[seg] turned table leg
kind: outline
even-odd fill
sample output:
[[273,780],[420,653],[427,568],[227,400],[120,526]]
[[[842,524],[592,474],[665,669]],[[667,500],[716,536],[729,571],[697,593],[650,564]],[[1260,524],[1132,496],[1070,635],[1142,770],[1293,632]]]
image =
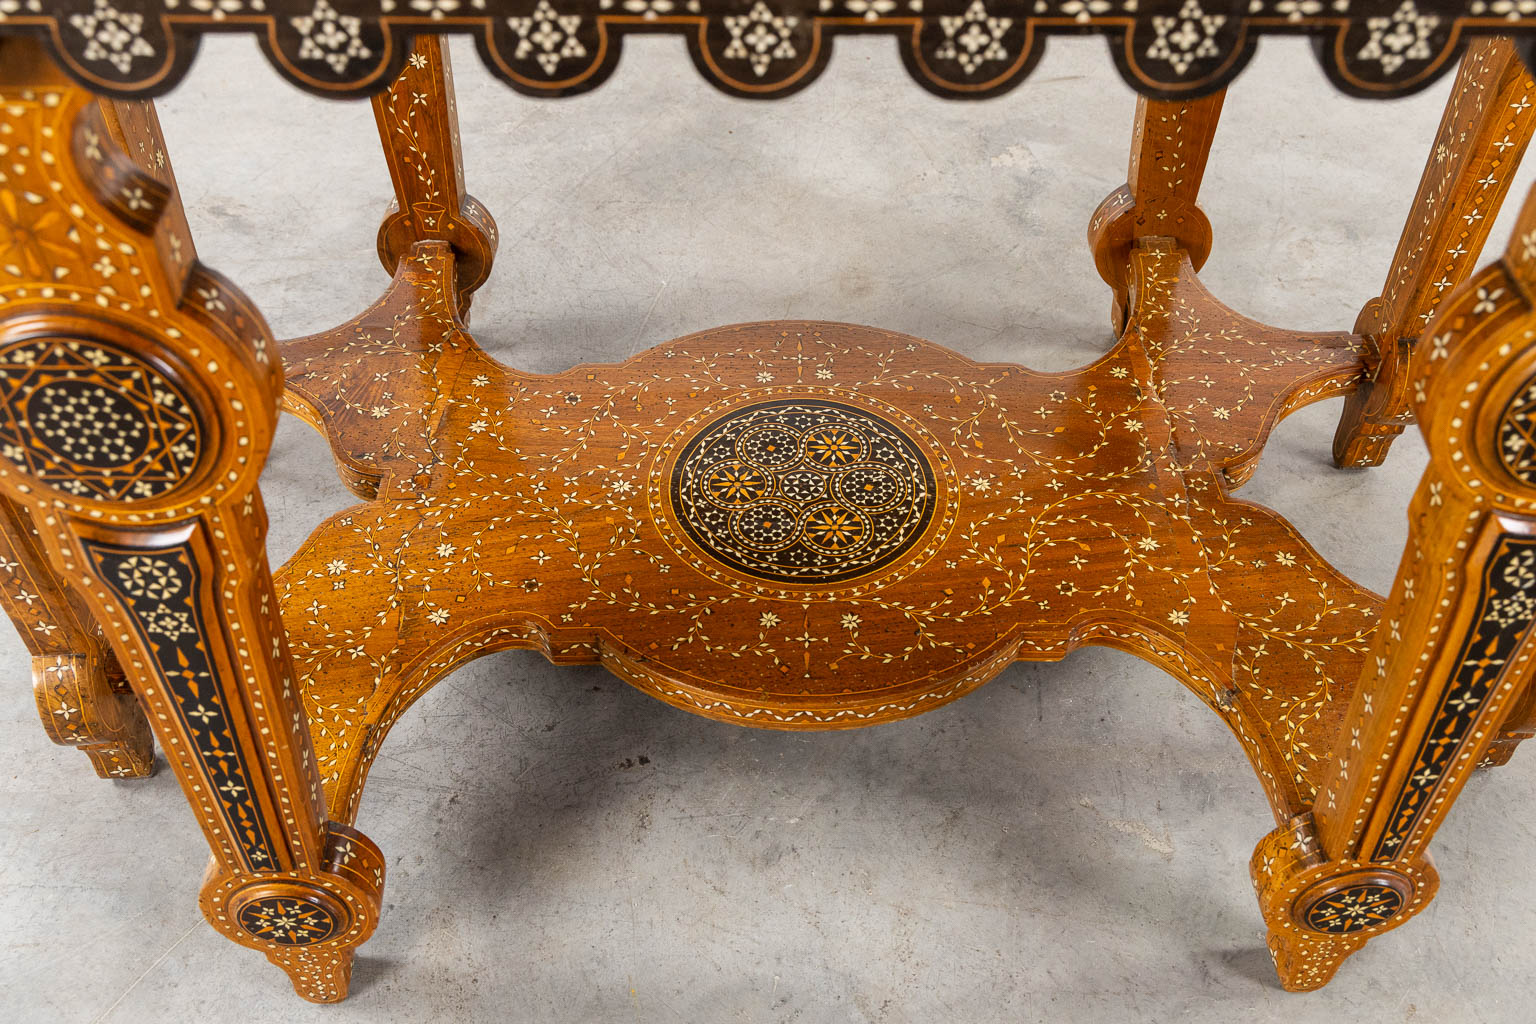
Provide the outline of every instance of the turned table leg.
[[1382,464],[1391,443],[1411,420],[1409,354],[1441,301],[1463,282],[1474,267],[1536,124],[1536,84],[1508,39],[1485,37],[1472,41],[1463,59],[1381,295],[1365,304],[1354,330],[1366,338],[1372,361],[1363,386],[1348,398],[1333,443],[1334,460],[1339,467],[1366,467]]
[[[183,221],[174,215],[163,154],[125,152],[134,112],[102,105],[61,73],[31,39],[0,40],[0,134],[8,148],[0,221],[10,239],[0,283],[0,486],[8,504],[11,548],[35,542],[30,565],[69,586],[85,607],[74,628],[94,620],[140,701],[213,851],[200,896],[213,927],[285,968],[301,996],[318,1001],[340,1000],[346,991],[353,951],[376,925],[383,880],[383,857],[363,835],[328,818],[264,549],[266,519],[256,482],[274,434],[282,376],[267,326],[237,289],[193,260]],[[34,541],[17,525],[24,515],[38,528]]]
[[1130,257],[1138,239],[1147,236],[1171,237],[1189,255],[1192,266],[1198,271],[1208,258],[1212,242],[1211,226],[1196,202],[1226,92],[1220,91],[1192,101],[1155,100],[1142,97],[1138,102],[1126,185],[1117,188],[1101,203],[1089,224],[1088,239],[1099,273],[1113,291],[1112,326],[1118,335],[1127,318]]
[[1482,760],[1531,676],[1536,598],[1536,349],[1536,203],[1535,192],[1523,209],[1508,252],[1442,303],[1408,366],[1409,395],[1432,458],[1410,507],[1409,541],[1357,692],[1344,720],[1333,769],[1321,785],[1315,806],[1262,841],[1252,864],[1280,976],[1288,989],[1312,989],[1327,982],[1341,960],[1371,937],[1405,922],[1432,898],[1438,882],[1425,848],[1474,767]]
[[423,35],[415,38],[412,53],[392,87],[373,98],[373,107],[395,192],[395,202],[378,230],[378,252],[385,269],[392,274],[415,243],[434,240],[450,242],[455,251],[455,287],[461,320],[467,323],[471,293],[488,279],[498,241],[496,225],[487,209],[465,190],[456,105],[448,52],[439,36]]

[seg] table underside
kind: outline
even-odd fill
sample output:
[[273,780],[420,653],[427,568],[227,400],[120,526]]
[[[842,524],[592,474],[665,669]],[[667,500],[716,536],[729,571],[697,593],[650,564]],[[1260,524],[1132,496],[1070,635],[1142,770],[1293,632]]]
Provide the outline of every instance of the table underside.
[[1117,345],[1099,361],[1068,374],[973,362],[927,341],[873,328],[796,320],[721,327],[666,343],[620,364],[584,365],[556,375],[524,374],[490,360],[464,328],[454,309],[452,251],[442,243],[417,244],[378,304],[337,329],[284,344],[288,406],[326,434],[347,484],[366,500],[326,520],[275,577],[331,814],[351,821],[369,765],[390,726],[435,682],[471,658],[503,648],[536,648],[557,663],[600,663],[637,688],[687,710],[740,724],[787,729],[852,728],[918,714],[970,692],[1016,660],[1056,660],[1085,643],[1133,651],[1186,682],[1237,734],[1282,821],[1310,805],[1377,622],[1382,599],[1331,568],[1280,515],[1229,493],[1250,474],[1270,429],[1292,409],[1354,389],[1364,366],[1357,335],[1281,331],[1231,313],[1202,288],[1184,253],[1155,239],[1133,254],[1132,315]]

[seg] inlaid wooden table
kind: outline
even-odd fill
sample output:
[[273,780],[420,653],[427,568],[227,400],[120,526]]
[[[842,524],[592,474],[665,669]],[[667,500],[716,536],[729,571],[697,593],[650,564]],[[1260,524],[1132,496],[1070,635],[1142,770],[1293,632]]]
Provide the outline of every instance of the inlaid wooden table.
[[[1277,823],[1250,862],[1279,978],[1291,990],[1322,987],[1349,953],[1422,910],[1438,886],[1426,845],[1475,765],[1502,763],[1536,728],[1531,629],[1536,613],[1536,199],[1528,201],[1503,258],[1473,269],[1536,120],[1536,86],[1518,54],[1536,35],[1536,7],[1502,0],[0,0],[0,597],[32,652],[36,702],[50,738],[81,747],[104,778],[148,775],[155,735],[214,851],[200,899],[215,929],[266,954],[310,1001],[344,998],[354,951],[379,923],[385,859],[353,823],[368,770],[390,728],[423,692],[473,656],[532,647],[559,663],[595,663],[678,708],[745,725],[785,729],[853,728],[918,714],[968,693],[1017,660],[1055,660],[1088,643],[1135,652],[1180,679],[1232,728],[1262,782]],[[1025,77],[1053,32],[1099,32],[1125,79],[1141,93],[1127,181],[1090,218],[1088,241],[1111,294],[1116,346],[1070,374],[972,362],[933,343],[871,327],[797,320],[718,327],[662,344],[623,363],[528,374],[488,359],[465,325],[498,243],[492,218],[464,189],[444,31],[469,32],[492,70],[522,92],[560,96],[600,84],[630,32],[681,33],[703,75],[740,97],[781,97],[812,81],[841,33],[886,32],[920,85],[951,98],[996,96]],[[1453,92],[1385,286],[1349,331],[1302,333],[1262,325],[1225,307],[1198,280],[1212,232],[1195,201],[1224,95],[1262,33],[1307,33],[1334,84],[1365,97],[1408,93],[1458,65]],[[239,289],[198,262],[150,101],[184,73],[203,31],[251,31],[286,77],[321,94],[370,94],[398,200],[377,235],[390,283],[378,303],[336,329],[279,344]],[[1332,451],[1340,467],[1376,466],[1405,425],[1418,423],[1431,458],[1410,508],[1410,539],[1390,595],[1375,595],[1331,567],[1279,514],[1236,497],[1278,420],[1310,402],[1348,395]],[[257,485],[281,407],[322,431],[358,504],[331,518],[275,573],[263,553],[267,519]]]

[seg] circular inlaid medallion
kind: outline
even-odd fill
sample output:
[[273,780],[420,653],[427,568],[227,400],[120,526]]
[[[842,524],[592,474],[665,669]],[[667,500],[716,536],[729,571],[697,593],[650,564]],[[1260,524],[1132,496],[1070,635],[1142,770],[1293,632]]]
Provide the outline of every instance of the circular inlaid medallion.
[[1404,894],[1397,888],[1385,884],[1370,882],[1350,886],[1327,894],[1308,905],[1303,917],[1308,927],[1317,932],[1338,934],[1358,931],[1382,924],[1394,917],[1404,906]]
[[288,946],[309,945],[324,941],[337,931],[337,921],[329,909],[308,899],[276,896],[268,896],[253,900],[241,906],[236,916],[240,927],[253,936]]
[[201,452],[201,430],[194,411],[183,393],[157,368],[136,355],[112,345],[67,338],[34,338],[0,346],[0,454],[30,478],[80,497],[129,502],[154,498],[176,487],[193,472]]
[[936,500],[934,471],[923,449],[900,426],[868,410],[818,397],[780,399],[738,407],[688,438],[675,462],[670,484],[671,506],[685,535],[708,556],[739,574],[760,580],[813,585],[836,583],[875,573],[897,562],[917,544],[934,515]]

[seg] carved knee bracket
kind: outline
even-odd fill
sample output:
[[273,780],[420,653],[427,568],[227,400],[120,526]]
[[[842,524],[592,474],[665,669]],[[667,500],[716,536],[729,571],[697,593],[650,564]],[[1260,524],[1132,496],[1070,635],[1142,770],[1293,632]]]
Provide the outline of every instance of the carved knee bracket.
[[77,747],[85,753],[100,777],[114,779],[146,777],[154,772],[153,742],[149,724],[88,608],[52,571],[29,512],[24,508],[0,496],[0,602],[13,621],[31,655],[34,699],[47,736],[56,743]]

